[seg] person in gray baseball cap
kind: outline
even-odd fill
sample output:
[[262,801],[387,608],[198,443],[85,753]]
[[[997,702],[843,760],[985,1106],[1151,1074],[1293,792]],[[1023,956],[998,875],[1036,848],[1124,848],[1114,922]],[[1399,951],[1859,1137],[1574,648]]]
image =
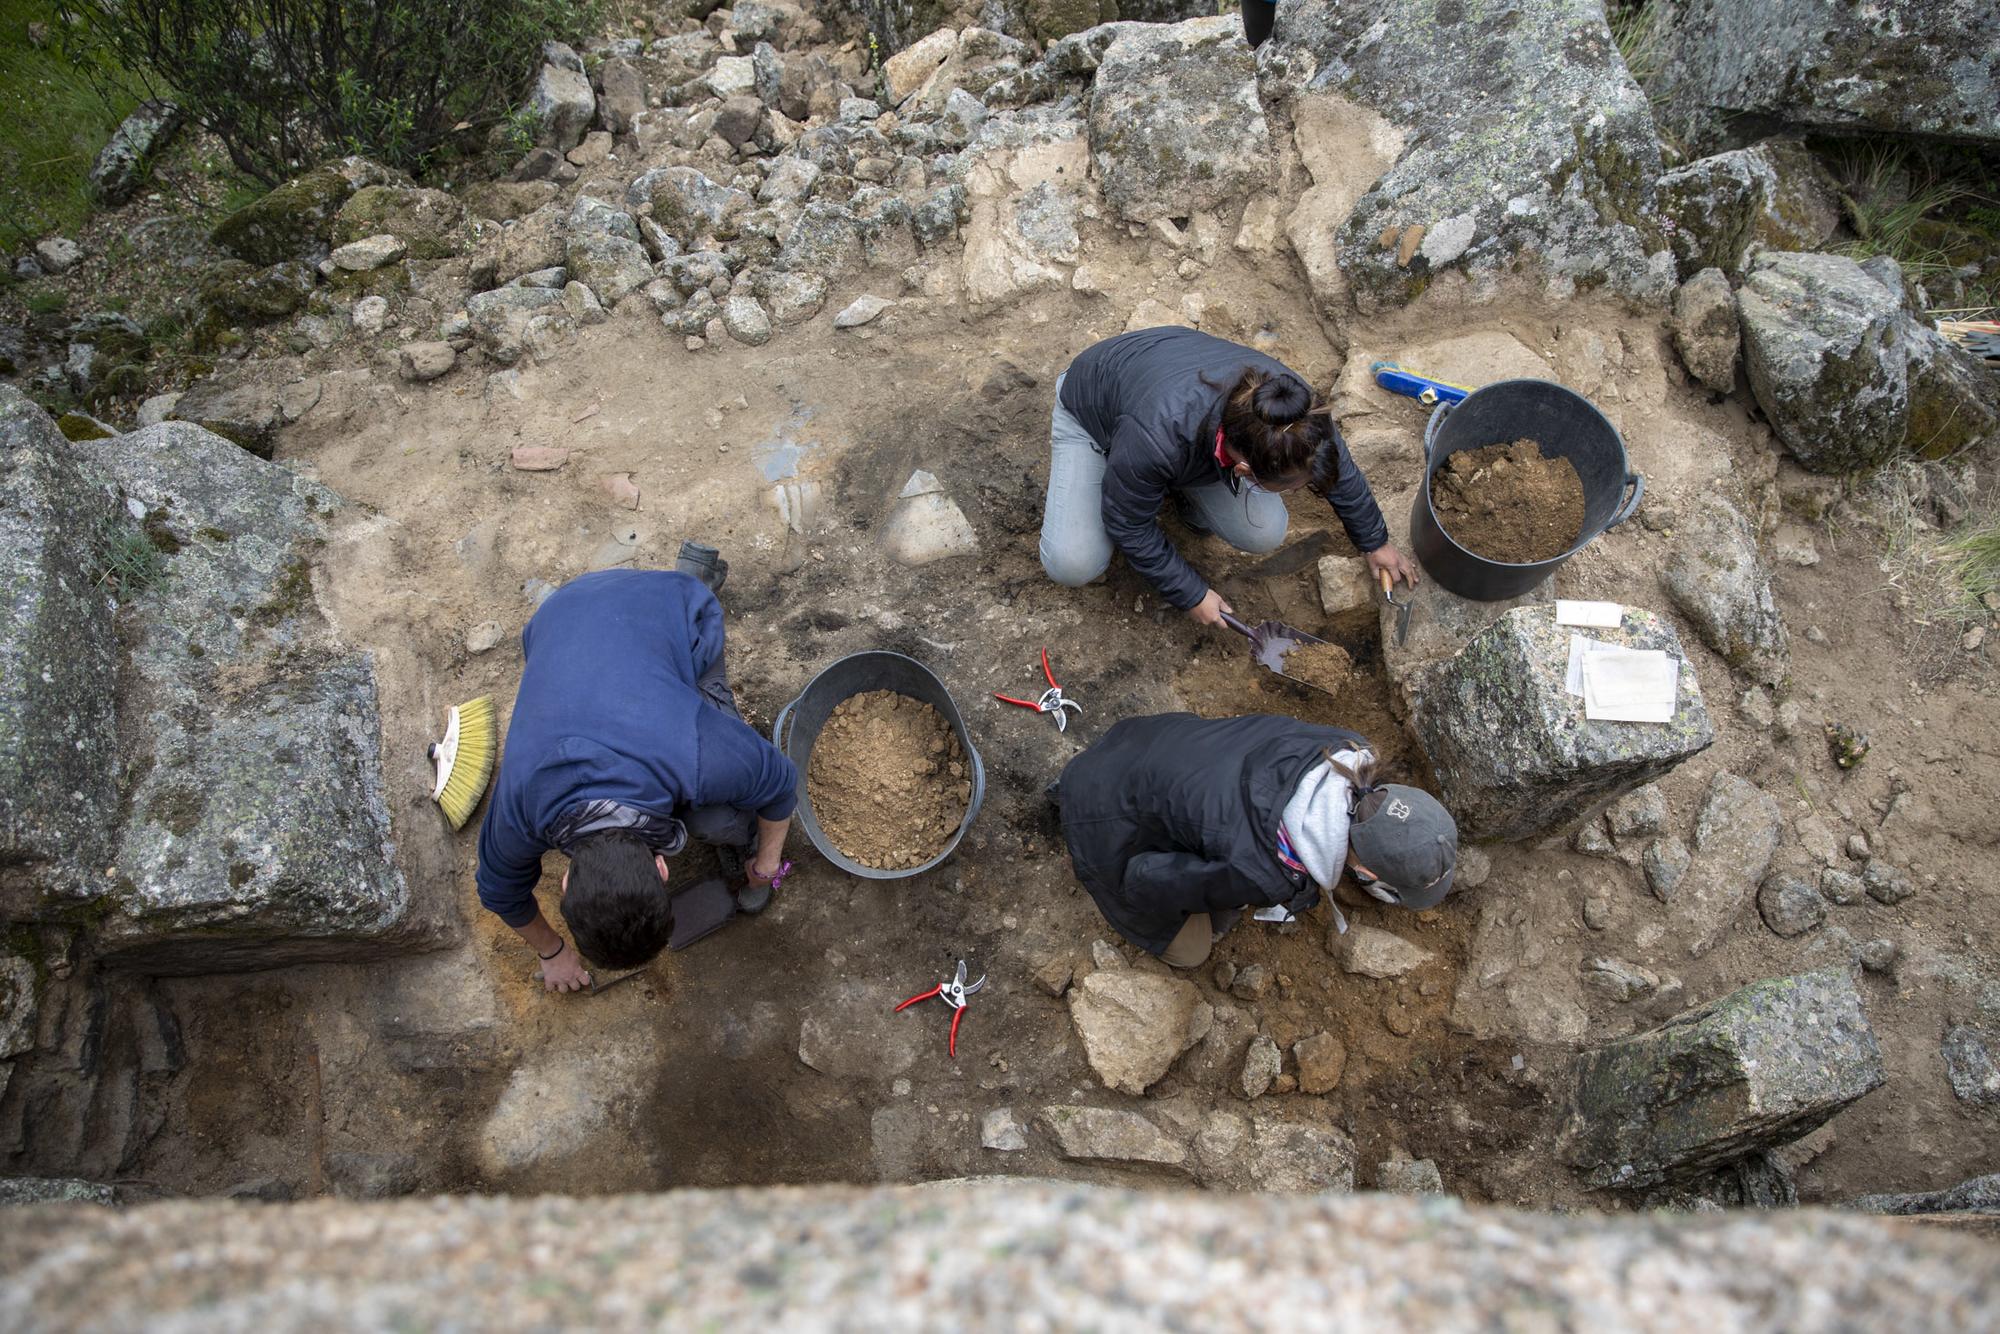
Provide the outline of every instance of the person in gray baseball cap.
[[[1057,806],[1074,873],[1112,926],[1129,941],[1181,969],[1198,966],[1247,909],[1275,921],[1308,911],[1347,874],[1373,899],[1415,910],[1433,907],[1450,892],[1457,851],[1456,823],[1435,797],[1412,786],[1375,782],[1375,756],[1359,734],[1282,716],[1257,715],[1211,720],[1184,713],[1122,720],[1069,764],[1049,795]],[[1330,903],[1338,930],[1347,928],[1338,906]]]

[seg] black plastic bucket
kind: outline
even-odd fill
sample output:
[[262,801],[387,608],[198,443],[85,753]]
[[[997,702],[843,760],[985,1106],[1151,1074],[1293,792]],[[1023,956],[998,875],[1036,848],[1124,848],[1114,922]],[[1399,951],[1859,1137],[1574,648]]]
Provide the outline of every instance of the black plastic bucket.
[[[1440,404],[1433,412],[1425,433],[1425,472],[1410,518],[1412,547],[1423,568],[1447,590],[1464,598],[1481,601],[1503,601],[1531,591],[1598,535],[1632,517],[1645,490],[1642,476],[1631,470],[1622,439],[1614,426],[1585,397],[1549,381],[1521,379],[1497,382],[1478,389],[1457,404]],[[1431,480],[1437,468],[1453,453],[1512,442],[1523,437],[1537,441],[1547,456],[1568,458],[1581,480],[1585,503],[1584,525],[1571,546],[1558,556],[1539,562],[1520,564],[1492,561],[1460,547],[1443,529],[1431,502]]]
[[[845,656],[820,671],[797,697],[781,710],[772,728],[772,740],[798,769],[798,818],[812,844],[828,861],[852,875],[873,879],[898,879],[916,875],[938,866],[952,854],[981,807],[985,787],[983,762],[946,687],[928,668],[912,658],[892,652],[870,651]],[[807,786],[812,746],[835,708],[853,695],[887,689],[932,706],[949,723],[970,763],[971,790],[967,809],[959,827],[934,859],[908,869],[883,869],[861,865],[836,849],[822,830],[813,811]]]

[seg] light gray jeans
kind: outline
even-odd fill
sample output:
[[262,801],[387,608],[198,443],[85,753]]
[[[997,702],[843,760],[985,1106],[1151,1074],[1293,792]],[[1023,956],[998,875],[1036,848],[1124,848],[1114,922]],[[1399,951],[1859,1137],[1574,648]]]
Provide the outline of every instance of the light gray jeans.
[[[1059,584],[1078,588],[1103,575],[1114,551],[1102,519],[1102,490],[1107,461],[1082,423],[1061,404],[1060,394],[1066,373],[1056,381],[1057,397],[1051,420],[1051,467],[1038,554],[1047,574]],[[1244,486],[1235,494],[1224,481],[1181,490],[1203,523],[1236,549],[1257,555],[1275,550],[1284,540],[1288,516],[1282,496]]]

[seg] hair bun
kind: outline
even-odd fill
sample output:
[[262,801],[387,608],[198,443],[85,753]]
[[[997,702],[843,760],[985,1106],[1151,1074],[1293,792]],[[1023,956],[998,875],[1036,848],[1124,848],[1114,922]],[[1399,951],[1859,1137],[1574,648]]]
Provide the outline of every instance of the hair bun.
[[1304,382],[1293,374],[1275,375],[1257,387],[1253,396],[1252,405],[1259,418],[1270,425],[1283,425],[1295,422],[1305,417],[1310,410],[1312,402],[1311,392]]

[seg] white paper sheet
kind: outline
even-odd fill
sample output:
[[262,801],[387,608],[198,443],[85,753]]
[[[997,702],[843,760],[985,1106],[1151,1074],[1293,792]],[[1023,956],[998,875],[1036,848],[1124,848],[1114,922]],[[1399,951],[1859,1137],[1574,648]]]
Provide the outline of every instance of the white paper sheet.
[[1556,621],[1557,625],[1591,628],[1617,628],[1622,622],[1623,607],[1618,603],[1598,601],[1579,601],[1558,599],[1556,603]]
[[1585,701],[1585,718],[1604,721],[1664,722],[1672,720],[1677,704],[1680,661],[1662,650],[1635,650],[1572,634],[1566,673],[1565,690]]
[[1616,650],[1585,654],[1581,666],[1587,719],[1661,723],[1671,721],[1677,704],[1679,661],[1662,650]]

